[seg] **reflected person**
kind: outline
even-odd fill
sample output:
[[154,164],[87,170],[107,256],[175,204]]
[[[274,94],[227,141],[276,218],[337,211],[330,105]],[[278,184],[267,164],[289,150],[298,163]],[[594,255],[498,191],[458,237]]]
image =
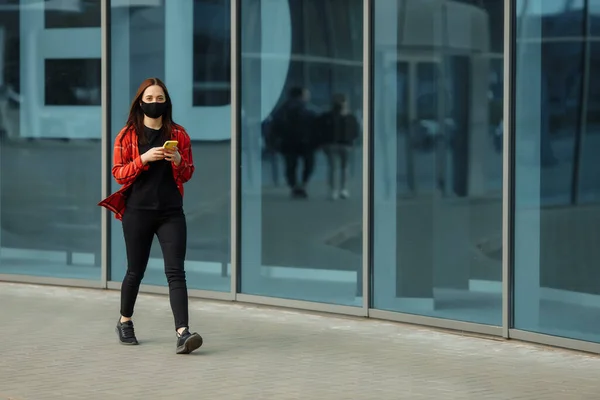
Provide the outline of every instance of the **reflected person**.
[[331,193],[330,194],[333,200],[340,198],[345,199],[349,197],[349,191],[347,186],[348,176],[348,167],[350,155],[353,147],[359,136],[360,127],[357,119],[353,114],[349,112],[348,102],[346,96],[342,94],[333,95],[331,110],[321,115],[318,122],[318,130],[321,144],[327,159],[328,175],[328,181]]
[[[183,207],[183,184],[190,180],[194,172],[190,138],[184,128],[172,121],[172,104],[166,86],[157,78],[149,78],[141,84],[131,105],[126,126],[122,129],[115,140],[112,172],[114,179],[123,187],[99,204],[115,213],[117,219],[122,221],[127,257],[127,270],[121,288],[121,316],[117,323],[116,329],[120,343],[128,345],[138,345],[132,319],[139,288],[148,264],[153,238],[157,236],[162,250],[169,289],[170,304],[174,318],[176,334],[176,354],[188,354],[202,346],[203,338],[197,333],[190,333],[188,323],[188,296],[184,265],[187,243],[187,227]],[[168,140],[177,141],[177,146],[169,150],[162,146]]]
[[[271,128],[273,139],[284,158],[286,179],[293,198],[308,198],[307,186],[314,169],[316,147],[315,136],[313,131],[316,115],[308,106],[310,95],[309,90],[299,87],[293,87],[289,92],[289,97],[284,103],[274,114]],[[303,164],[301,182],[298,181],[297,171],[300,160]]]

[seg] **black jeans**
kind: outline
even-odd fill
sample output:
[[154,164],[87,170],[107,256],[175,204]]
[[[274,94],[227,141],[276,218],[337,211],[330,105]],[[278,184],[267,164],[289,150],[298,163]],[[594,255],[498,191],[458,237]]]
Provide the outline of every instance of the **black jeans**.
[[297,181],[298,179],[297,172],[299,161],[301,158],[303,163],[302,180],[302,184],[303,186],[307,184],[313,172],[315,163],[315,151],[305,150],[307,151],[289,152],[285,152],[284,155],[286,175],[286,179],[289,187],[293,189],[298,186]]
[[132,316],[140,285],[145,273],[149,259],[153,239],[156,234],[160,243],[163,255],[166,275],[168,281],[170,302],[173,314],[176,329],[188,326],[188,298],[184,262],[186,256],[187,238],[187,228],[185,216],[182,209],[167,212],[163,211],[126,209],[122,222],[127,256],[128,268],[121,287],[121,315],[128,318]]
[[[348,164],[351,148],[350,146],[342,144],[331,144],[324,146],[324,151],[327,158],[328,170],[328,179],[329,185],[332,190],[341,189],[346,189],[346,185],[348,176]],[[339,172],[339,182],[336,181],[336,176]]]

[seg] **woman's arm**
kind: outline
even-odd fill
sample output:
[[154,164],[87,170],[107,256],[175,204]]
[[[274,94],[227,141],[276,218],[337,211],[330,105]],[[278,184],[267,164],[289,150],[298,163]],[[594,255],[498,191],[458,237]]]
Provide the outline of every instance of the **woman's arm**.
[[173,167],[177,172],[178,182],[185,183],[191,179],[195,170],[193,159],[191,144],[191,139],[183,127],[176,127],[176,136],[178,139],[178,149],[181,157],[181,161],[179,165],[172,163]]
[[112,174],[118,184],[125,185],[133,182],[142,171],[143,169],[143,163],[140,155],[139,157],[133,158],[133,149],[132,134],[125,127],[118,135],[115,141],[113,156],[113,161]]

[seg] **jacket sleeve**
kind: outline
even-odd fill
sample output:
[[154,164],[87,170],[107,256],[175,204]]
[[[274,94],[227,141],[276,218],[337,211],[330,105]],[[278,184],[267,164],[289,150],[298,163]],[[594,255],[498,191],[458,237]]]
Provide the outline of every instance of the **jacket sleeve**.
[[125,185],[133,182],[143,170],[143,164],[140,155],[134,159],[132,153],[133,149],[131,139],[131,135],[127,135],[127,129],[123,129],[116,138],[114,147],[113,160],[112,174],[118,184]]
[[193,159],[191,144],[191,140],[188,134],[183,128],[179,127],[177,136],[179,144],[178,146],[181,157],[181,162],[179,166],[172,164],[174,169],[177,173],[177,180],[181,183],[185,183],[191,179],[195,170]]

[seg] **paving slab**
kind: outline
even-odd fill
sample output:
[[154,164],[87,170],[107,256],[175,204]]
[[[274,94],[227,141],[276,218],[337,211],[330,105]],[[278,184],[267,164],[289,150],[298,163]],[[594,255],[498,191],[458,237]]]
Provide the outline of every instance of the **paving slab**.
[[517,342],[467,336],[403,324],[241,304],[190,299],[191,326],[204,336],[205,344],[198,352],[188,356],[176,355],[172,316],[166,296],[140,294],[134,318],[140,346],[130,347],[118,345],[114,327],[118,316],[119,292],[0,283],[0,399],[27,400],[62,399],[274,399],[384,399],[563,400],[567,399],[590,400],[600,399],[600,357]]

